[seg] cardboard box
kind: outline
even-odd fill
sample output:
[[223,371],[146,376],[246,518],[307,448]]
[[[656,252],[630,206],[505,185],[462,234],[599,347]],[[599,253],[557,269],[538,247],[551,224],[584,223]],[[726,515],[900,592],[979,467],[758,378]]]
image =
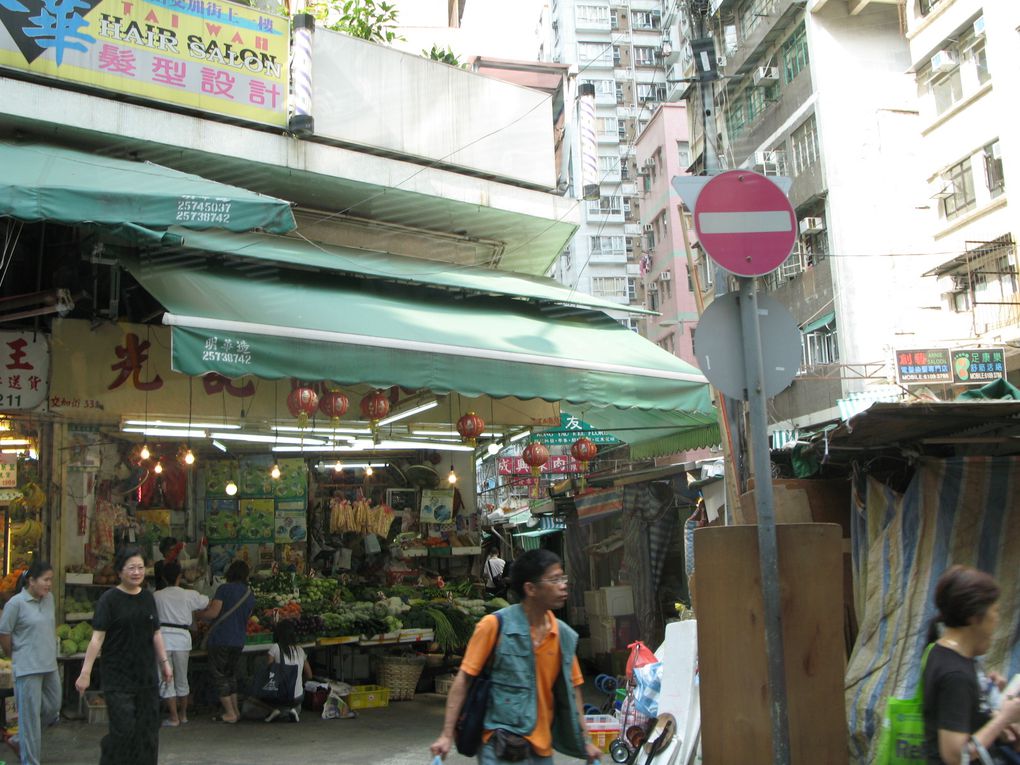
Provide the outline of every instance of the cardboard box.
[[602,608],[601,598],[599,590],[590,590],[584,592],[584,608],[588,617],[593,618],[604,615]]
[[616,620],[612,617],[589,617],[589,627],[593,653],[597,654],[602,653],[607,653],[613,650],[616,644]]
[[628,585],[620,585],[622,586],[604,587],[599,590],[599,613],[606,617],[621,616],[634,614],[634,605],[632,588]]

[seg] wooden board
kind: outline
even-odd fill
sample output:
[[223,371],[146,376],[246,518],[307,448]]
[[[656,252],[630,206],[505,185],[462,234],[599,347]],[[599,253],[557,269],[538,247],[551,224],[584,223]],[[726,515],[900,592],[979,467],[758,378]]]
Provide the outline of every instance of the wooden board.
[[[771,720],[756,525],[697,529],[694,533],[703,756],[706,763],[772,762]],[[782,524],[777,526],[781,609],[789,716],[791,764],[796,765],[842,765],[848,762],[848,739],[843,690],[844,684],[842,548],[840,527],[832,524]]]

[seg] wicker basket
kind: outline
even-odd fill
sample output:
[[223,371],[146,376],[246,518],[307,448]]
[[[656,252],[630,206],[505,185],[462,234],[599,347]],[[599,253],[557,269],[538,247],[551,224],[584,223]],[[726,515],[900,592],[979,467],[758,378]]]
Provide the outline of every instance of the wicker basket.
[[378,684],[390,688],[390,701],[412,700],[417,686],[425,665],[425,657],[391,657],[385,656],[379,658],[378,667]]

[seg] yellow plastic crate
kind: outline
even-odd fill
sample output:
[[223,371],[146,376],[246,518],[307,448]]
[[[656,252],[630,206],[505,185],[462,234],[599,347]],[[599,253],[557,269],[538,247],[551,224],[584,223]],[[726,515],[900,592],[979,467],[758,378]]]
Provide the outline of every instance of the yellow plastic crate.
[[592,742],[604,752],[609,752],[612,742],[620,736],[621,728],[619,721],[613,715],[585,715],[585,726],[591,736]]
[[390,689],[387,687],[375,685],[362,685],[360,686],[353,686],[352,690],[348,697],[348,703],[351,709],[355,710],[359,709],[384,708],[389,705]]

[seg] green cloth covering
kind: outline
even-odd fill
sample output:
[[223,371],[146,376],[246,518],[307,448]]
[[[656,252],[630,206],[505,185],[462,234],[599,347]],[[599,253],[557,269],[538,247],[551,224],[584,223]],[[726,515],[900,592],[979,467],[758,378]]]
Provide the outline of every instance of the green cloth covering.
[[45,144],[0,142],[0,215],[27,221],[51,221],[68,224],[90,223],[121,227],[130,226],[163,229],[175,225],[193,229],[220,228],[238,232],[259,228],[275,233],[284,233],[295,228],[296,224],[288,202],[150,163],[113,158]]
[[966,390],[957,396],[956,400],[1020,400],[1020,389],[1014,386],[1004,379],[999,379],[978,388]]

